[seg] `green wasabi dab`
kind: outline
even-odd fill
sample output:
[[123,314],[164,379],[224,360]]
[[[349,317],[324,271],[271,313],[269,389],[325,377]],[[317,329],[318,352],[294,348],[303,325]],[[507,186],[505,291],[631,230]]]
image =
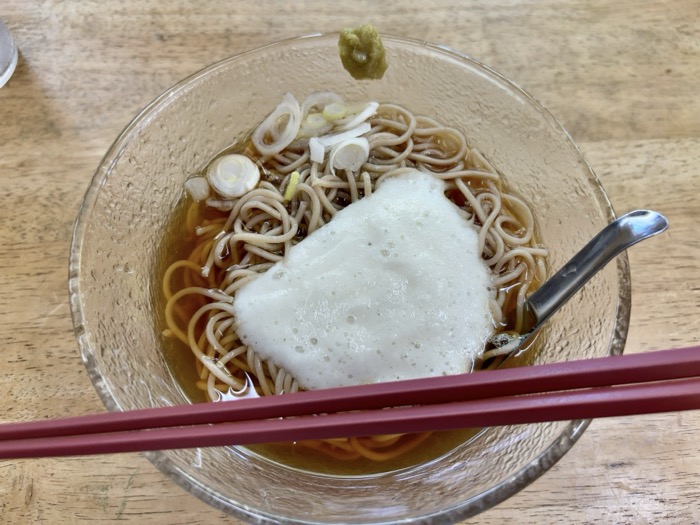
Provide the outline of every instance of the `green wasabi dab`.
[[375,26],[369,25],[362,25],[352,29],[344,29],[340,34],[338,45],[340,57],[344,68],[357,80],[382,78],[388,66],[386,60],[385,50]]

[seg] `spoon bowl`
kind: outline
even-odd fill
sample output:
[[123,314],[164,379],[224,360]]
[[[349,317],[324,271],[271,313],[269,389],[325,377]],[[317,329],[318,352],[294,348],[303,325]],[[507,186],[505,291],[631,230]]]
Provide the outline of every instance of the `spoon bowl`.
[[530,295],[525,304],[526,328],[522,334],[511,339],[488,353],[488,358],[505,355],[508,359],[528,349],[528,343],[541,327],[543,323],[557,311],[587,282],[621,252],[641,241],[664,231],[668,228],[668,220],[658,212],[647,210],[635,210],[617,218],[605,227],[577,253],[555,274]]

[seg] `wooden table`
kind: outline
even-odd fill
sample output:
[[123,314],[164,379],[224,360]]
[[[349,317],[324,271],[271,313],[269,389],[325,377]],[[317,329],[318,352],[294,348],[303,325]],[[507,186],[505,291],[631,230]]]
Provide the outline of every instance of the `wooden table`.
[[[68,305],[67,261],[73,223],[81,199],[99,160],[117,134],[144,105],[175,82],[209,63],[281,38],[372,22],[385,32],[442,43],[480,59],[522,85],[556,115],[574,137],[602,181],[618,213],[648,207],[668,215],[671,231],[629,251],[633,278],[633,311],[627,353],[700,343],[700,237],[698,233],[700,180],[700,4],[695,0],[667,2],[607,1],[449,1],[355,2],[167,1],[77,2],[0,0],[0,15],[12,31],[20,51],[20,65],[0,95],[0,422],[96,413],[104,409],[83,367],[74,338]],[[576,446],[548,473],[511,499],[467,523],[700,523],[700,411],[595,420]],[[180,489],[138,454],[84,458],[0,461],[0,523],[81,523],[125,521],[142,524],[236,522]]]

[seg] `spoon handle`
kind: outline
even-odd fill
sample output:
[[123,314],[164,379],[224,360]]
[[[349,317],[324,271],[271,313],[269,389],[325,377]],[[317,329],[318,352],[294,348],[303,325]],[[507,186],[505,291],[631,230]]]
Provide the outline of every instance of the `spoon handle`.
[[644,210],[636,210],[617,218],[603,229],[553,276],[549,279],[528,298],[527,306],[534,319],[535,328],[549,317],[591,278],[611,260],[621,252],[640,241],[664,231],[668,226],[668,221],[664,216],[654,211]]

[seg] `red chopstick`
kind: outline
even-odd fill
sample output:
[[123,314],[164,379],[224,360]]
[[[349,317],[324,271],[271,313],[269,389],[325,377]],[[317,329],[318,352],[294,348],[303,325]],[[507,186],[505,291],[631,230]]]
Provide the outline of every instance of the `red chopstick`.
[[700,346],[687,348],[451,376],[305,392],[296,394],[219,403],[178,406],[24,423],[0,424],[0,458],[39,457],[109,453],[230,445],[439,430],[687,410],[700,408],[700,365]]

